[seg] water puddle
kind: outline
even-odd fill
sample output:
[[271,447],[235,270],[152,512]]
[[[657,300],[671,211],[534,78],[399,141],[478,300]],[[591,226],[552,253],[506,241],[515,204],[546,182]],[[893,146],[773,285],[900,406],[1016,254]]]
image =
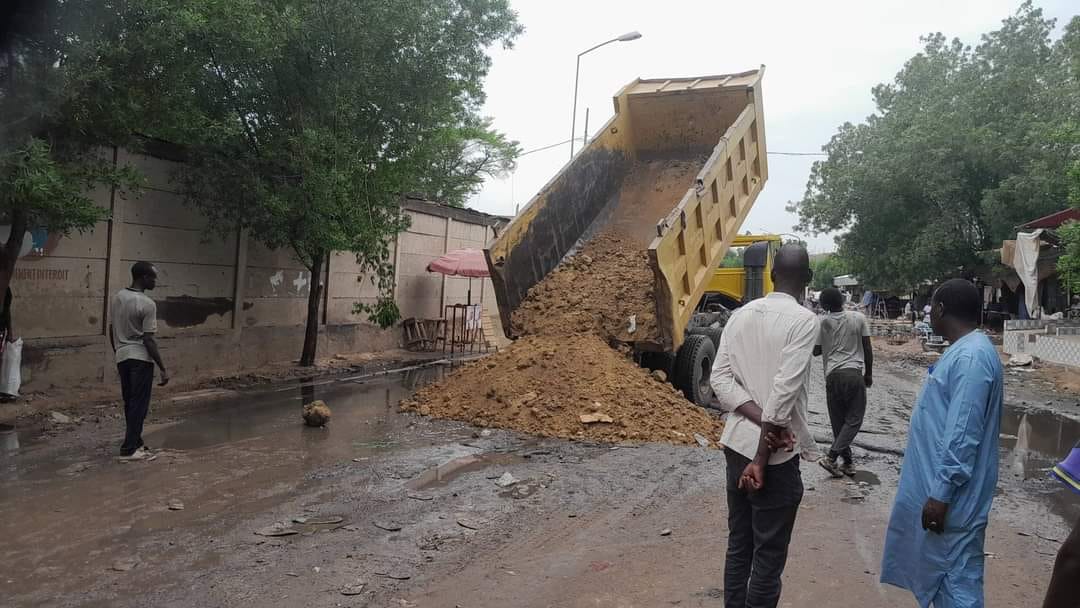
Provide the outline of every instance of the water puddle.
[[406,488],[413,490],[423,490],[443,486],[451,481],[468,473],[482,470],[497,465],[508,465],[523,462],[524,458],[515,454],[489,453],[459,457],[425,471],[407,483]]
[[881,481],[877,475],[869,471],[863,470],[857,470],[855,474],[851,479],[857,483],[864,483],[873,486],[877,486],[881,485]]
[[1075,495],[1059,483],[1048,478],[1050,469],[1064,458],[1080,439],[1080,422],[1048,411],[1023,412],[1007,405],[1002,417],[1000,443],[1002,449],[1001,476],[1010,475],[1015,479],[1024,481],[1031,480],[1039,484],[1039,490],[1048,500],[1051,510],[1069,522],[1075,521],[1080,515],[1080,504]]

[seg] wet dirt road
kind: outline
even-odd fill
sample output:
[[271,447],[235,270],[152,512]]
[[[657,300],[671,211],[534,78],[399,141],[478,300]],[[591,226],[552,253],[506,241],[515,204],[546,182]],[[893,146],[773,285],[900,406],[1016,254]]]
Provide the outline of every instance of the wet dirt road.
[[[146,441],[164,453],[152,463],[117,464],[112,458],[122,423],[108,410],[47,441],[25,434],[21,450],[0,456],[0,604],[23,606],[273,606],[591,607],[722,606],[722,568],[726,534],[723,457],[719,451],[654,444],[620,447],[532,439],[498,431],[482,435],[466,425],[397,414],[396,401],[441,371],[432,367],[378,378],[329,381],[301,388],[293,384],[245,393],[231,400],[153,413]],[[833,481],[813,463],[802,463],[806,491],[785,576],[783,606],[914,606],[906,593],[876,584],[883,536],[901,459],[860,449],[858,482]],[[986,543],[988,606],[1034,606],[1040,601],[1059,540],[1080,513],[1080,503],[1047,480],[1045,470],[1080,437],[1080,426],[1068,417],[1009,409],[1003,422],[1001,479]],[[862,442],[901,448],[921,371],[906,362],[880,361]],[[300,402],[316,397],[328,401],[335,415],[327,429],[306,429],[299,422]],[[811,421],[825,434],[823,383],[817,371],[811,393]],[[1026,388],[1008,391],[1009,402],[1044,403],[1046,396]],[[282,521],[298,533],[279,537],[254,532]],[[495,479],[508,471],[518,483],[500,488]]]

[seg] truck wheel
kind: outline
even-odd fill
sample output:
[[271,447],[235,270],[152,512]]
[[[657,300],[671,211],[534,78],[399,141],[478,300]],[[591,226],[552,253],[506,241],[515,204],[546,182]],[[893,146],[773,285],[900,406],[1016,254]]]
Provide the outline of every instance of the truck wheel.
[[713,362],[715,357],[715,349],[711,340],[707,336],[696,334],[688,334],[685,339],[677,354],[675,368],[675,386],[682,391],[688,400],[702,407],[706,406],[711,400],[713,392],[709,381]]
[[723,331],[723,327],[691,327],[686,332],[687,335],[700,335],[708,337],[714,348],[714,353],[718,351],[720,338]]

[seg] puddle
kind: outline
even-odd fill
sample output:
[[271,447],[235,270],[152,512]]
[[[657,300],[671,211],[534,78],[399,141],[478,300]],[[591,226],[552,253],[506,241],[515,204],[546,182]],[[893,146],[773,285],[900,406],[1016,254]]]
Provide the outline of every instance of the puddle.
[[1080,422],[1066,417],[1043,411],[1025,412],[1006,406],[1001,425],[1001,477],[1011,476],[1015,479],[1032,481],[1049,503],[1051,511],[1061,516],[1068,522],[1076,521],[1080,516],[1080,504],[1075,495],[1059,483],[1049,478],[1049,470],[1066,456],[1080,438]]
[[[388,415],[396,413],[399,400],[411,394],[415,386],[435,380],[441,372],[437,367],[405,372],[399,377],[378,377],[367,381],[321,381],[301,380],[290,389],[278,387],[264,391],[246,392],[234,398],[215,402],[210,410],[185,416],[182,421],[163,428],[153,428],[143,436],[148,445],[169,450],[192,450],[274,435],[289,435],[276,440],[308,449],[328,440],[343,447],[357,448],[362,452],[383,451],[397,444],[389,435]],[[301,424],[300,414],[303,405],[317,399],[325,401],[332,411],[330,422],[323,428],[310,428]]]
[[871,486],[877,486],[881,485],[881,481],[877,475],[869,471],[863,470],[857,470],[855,474],[852,478],[853,481],[858,482],[863,482],[868,484]]
[[478,471],[497,465],[508,465],[523,462],[524,458],[515,454],[507,454],[489,453],[459,457],[425,471],[407,483],[406,488],[413,490],[423,490],[435,487],[440,487],[459,477],[468,473]]

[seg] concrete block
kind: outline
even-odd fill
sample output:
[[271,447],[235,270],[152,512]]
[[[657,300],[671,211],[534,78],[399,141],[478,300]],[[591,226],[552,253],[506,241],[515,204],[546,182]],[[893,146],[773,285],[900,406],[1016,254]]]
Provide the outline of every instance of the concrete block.
[[122,259],[195,264],[214,264],[231,266],[235,264],[236,246],[236,235],[223,240],[212,238],[205,233],[198,231],[133,224],[125,224],[122,243],[119,254]]

